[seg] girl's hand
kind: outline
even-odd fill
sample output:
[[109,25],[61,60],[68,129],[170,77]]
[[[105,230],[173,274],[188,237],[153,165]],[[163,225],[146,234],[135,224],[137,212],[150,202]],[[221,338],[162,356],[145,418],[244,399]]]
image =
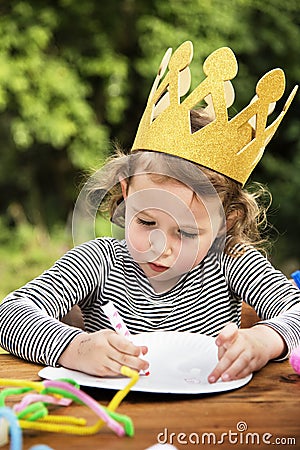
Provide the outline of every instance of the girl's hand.
[[222,381],[227,381],[239,379],[245,377],[251,373],[260,369],[270,360],[280,356],[285,350],[285,343],[279,334],[271,328],[265,325],[260,325],[247,329],[240,329],[233,323],[228,323],[221,332],[216,339],[216,344],[218,347],[218,356],[219,362],[208,377],[208,381],[212,383],[216,382],[221,376]]
[[98,376],[112,376],[119,375],[121,366],[125,365],[138,371],[148,369],[149,363],[138,357],[142,354],[146,354],[148,350],[147,347],[140,347],[136,346],[124,337],[109,329],[105,329],[91,334],[83,333],[76,337],[68,346],[59,359],[59,364],[65,367]]

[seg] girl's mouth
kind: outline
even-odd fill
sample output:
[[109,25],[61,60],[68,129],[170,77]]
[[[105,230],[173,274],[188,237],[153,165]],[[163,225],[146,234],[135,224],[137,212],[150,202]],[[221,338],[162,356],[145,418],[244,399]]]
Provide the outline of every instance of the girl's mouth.
[[153,270],[153,271],[158,272],[160,273],[165,271],[169,269],[169,267],[164,266],[153,263],[152,262],[148,262],[149,267]]

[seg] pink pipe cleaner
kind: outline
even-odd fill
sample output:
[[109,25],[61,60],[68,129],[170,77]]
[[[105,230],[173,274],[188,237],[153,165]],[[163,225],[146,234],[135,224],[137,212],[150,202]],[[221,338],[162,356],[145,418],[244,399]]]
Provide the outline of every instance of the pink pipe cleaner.
[[289,360],[291,365],[297,374],[300,374],[300,347],[294,349],[291,354],[290,356],[290,360]]
[[54,404],[63,406],[67,406],[71,404],[72,400],[71,399],[63,398],[56,398],[52,396],[48,395],[38,394],[27,394],[19,403],[13,406],[13,410],[17,413],[20,412],[32,403],[38,402],[42,402],[50,404]]

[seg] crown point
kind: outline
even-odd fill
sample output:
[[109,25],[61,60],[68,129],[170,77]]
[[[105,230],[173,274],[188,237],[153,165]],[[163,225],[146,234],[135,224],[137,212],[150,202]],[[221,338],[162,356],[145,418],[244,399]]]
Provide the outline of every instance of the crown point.
[[170,60],[169,65],[169,69],[172,71],[177,70],[179,71],[183,69],[188,66],[191,62],[193,57],[193,45],[191,41],[186,41],[176,50]]
[[295,96],[298,90],[299,85],[296,85],[293,89],[286,102],[283,109],[284,113],[286,112]]
[[284,73],[281,69],[277,68],[272,70],[267,73],[261,78],[257,84],[256,88],[256,92],[259,97],[264,97],[265,101],[270,102],[268,103],[274,102],[280,99],[284,93],[285,87],[285,77]]
[[222,80],[230,80],[236,76],[238,70],[238,66],[236,58],[233,52],[229,47],[223,47],[218,49],[208,56],[205,61],[203,65],[203,70],[205,74],[209,77],[213,76],[215,78]]
[[172,53],[172,48],[168,48],[162,60],[158,70],[158,76],[161,78],[164,74],[168,66]]

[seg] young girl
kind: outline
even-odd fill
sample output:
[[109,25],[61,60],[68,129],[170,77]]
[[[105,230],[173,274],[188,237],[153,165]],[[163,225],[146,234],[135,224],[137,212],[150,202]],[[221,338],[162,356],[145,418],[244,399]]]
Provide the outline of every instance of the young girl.
[[[97,202],[98,194],[102,201],[101,208],[108,210],[112,221],[125,226],[125,239],[103,238],[94,239],[72,249],[43,274],[8,296],[0,306],[0,345],[21,358],[48,365],[58,365],[100,376],[117,375],[124,364],[136,370],[147,370],[147,348],[136,346],[114,332],[100,305],[111,299],[132,333],[177,330],[216,336],[219,360],[209,377],[209,382],[214,383],[220,378],[224,381],[241,378],[263,367],[270,359],[285,359],[300,340],[300,291],[269,263],[259,250],[262,243],[259,233],[259,227],[266,212],[256,202],[257,194],[250,194],[237,182],[222,174],[185,159],[162,152],[137,150],[128,156],[120,154],[107,165],[99,183],[91,193],[91,198]],[[240,329],[242,300],[253,306],[262,320],[250,329]],[[77,304],[82,310],[85,329],[71,327],[60,320]],[[191,113],[192,133],[209,123],[205,111],[198,110]]]

